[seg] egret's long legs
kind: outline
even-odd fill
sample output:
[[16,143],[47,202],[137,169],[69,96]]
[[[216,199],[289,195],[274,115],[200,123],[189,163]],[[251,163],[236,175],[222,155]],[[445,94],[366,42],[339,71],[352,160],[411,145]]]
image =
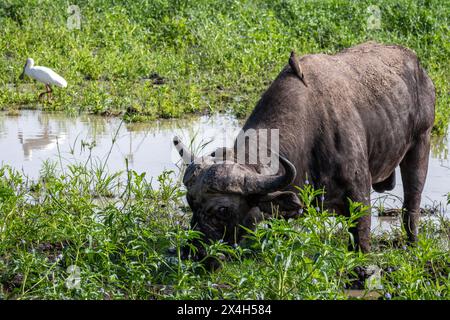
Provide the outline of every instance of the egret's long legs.
[[51,85],[46,84],[45,87],[46,85],[46,91],[41,93],[42,94],[40,94],[38,99],[41,100],[41,98],[45,95],[47,95],[47,100],[51,99],[52,97],[52,90],[50,86]]

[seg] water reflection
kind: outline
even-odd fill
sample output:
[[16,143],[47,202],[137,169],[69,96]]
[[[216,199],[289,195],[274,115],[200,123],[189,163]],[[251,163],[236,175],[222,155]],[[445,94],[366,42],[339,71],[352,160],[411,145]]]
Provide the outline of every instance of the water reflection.
[[450,161],[448,156],[449,154],[449,145],[450,147],[449,139],[449,135],[446,136],[434,137],[433,136],[431,148],[432,157],[439,160],[442,167],[449,169],[450,169]]
[[25,110],[18,116],[10,116],[5,113],[0,113],[0,162],[21,169],[32,178],[36,178],[39,174],[43,161],[47,159],[60,161],[64,164],[84,161],[90,157],[102,162],[108,158],[108,168],[113,171],[125,169],[125,159],[130,167],[139,172],[147,172],[147,176],[157,176],[165,169],[177,169],[176,164],[180,159],[172,145],[172,136],[179,135],[185,142],[195,141],[193,146],[197,153],[213,151],[216,147],[224,145],[231,146],[240,124],[236,119],[228,116],[200,117],[175,120],[160,120],[144,123],[124,123],[120,119],[89,115],[84,115],[77,117],[72,117],[59,113],[43,113],[39,111]]
[[57,142],[58,138],[62,141],[65,137],[65,132],[57,129],[54,133],[50,125],[50,122],[47,117],[38,116],[37,120],[41,129],[41,130],[34,135],[28,137],[27,132],[24,136],[24,130],[27,131],[27,127],[23,128],[19,122],[18,125],[18,138],[22,146],[24,158],[25,162],[26,161],[32,160],[33,150],[50,150],[56,147]]

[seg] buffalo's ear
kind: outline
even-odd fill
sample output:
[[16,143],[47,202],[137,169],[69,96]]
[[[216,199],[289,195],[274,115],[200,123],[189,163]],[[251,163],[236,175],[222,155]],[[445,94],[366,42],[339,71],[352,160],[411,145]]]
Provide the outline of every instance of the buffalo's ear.
[[294,192],[288,191],[278,191],[264,196],[260,197],[257,204],[260,209],[264,212],[270,214],[278,214],[286,219],[298,216],[301,214],[301,210],[303,206],[298,197]]

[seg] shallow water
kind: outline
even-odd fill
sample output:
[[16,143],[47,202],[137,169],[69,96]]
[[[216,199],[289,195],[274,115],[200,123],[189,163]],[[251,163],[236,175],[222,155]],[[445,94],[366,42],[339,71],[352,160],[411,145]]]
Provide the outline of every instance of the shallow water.
[[[146,123],[126,124],[119,119],[88,115],[73,117],[60,113],[46,113],[38,111],[24,110],[17,116],[0,113],[0,163],[13,166],[32,178],[37,178],[45,160],[49,159],[58,163],[58,167],[64,167],[69,163],[87,161],[90,157],[101,164],[107,160],[107,166],[110,171],[125,170],[127,158],[129,167],[139,172],[146,172],[147,177],[155,177],[165,170],[173,170],[177,173],[180,159],[172,145],[172,138],[178,134],[187,145],[193,138],[193,145],[198,154],[210,152],[221,146],[232,146],[236,135],[242,123],[230,116],[220,115],[172,120],[158,120]],[[450,166],[449,151],[450,145],[448,137],[434,139],[427,180],[422,201],[422,207],[435,207],[442,204],[441,212],[445,210],[446,195],[450,190]],[[374,205],[384,204],[385,207],[401,208],[402,188],[399,170],[397,170],[397,185],[389,195],[373,193],[372,197]],[[385,218],[376,220],[374,226],[384,229],[383,224],[392,224],[396,219]]]
[[213,150],[217,147],[222,145],[224,133],[223,128],[232,128],[226,132],[231,136],[226,140],[232,145],[233,136],[237,133],[239,126],[238,121],[227,116],[200,117],[189,119],[165,120],[157,120],[146,123],[134,123],[128,124],[117,118],[112,118],[89,115],[83,115],[76,117],[70,117],[61,113],[46,113],[38,111],[24,110],[17,116],[10,116],[5,113],[0,113],[0,163],[7,164],[19,169],[32,178],[38,177],[44,160],[49,159],[65,166],[69,163],[84,162],[90,157],[102,164],[105,160],[110,171],[126,170],[126,158],[130,168],[140,172],[146,172],[148,177],[155,177],[165,170],[177,170],[180,158],[172,144],[172,140],[175,135],[179,135],[186,144],[195,136],[194,149],[201,150],[201,144],[212,141],[202,149],[205,153]]

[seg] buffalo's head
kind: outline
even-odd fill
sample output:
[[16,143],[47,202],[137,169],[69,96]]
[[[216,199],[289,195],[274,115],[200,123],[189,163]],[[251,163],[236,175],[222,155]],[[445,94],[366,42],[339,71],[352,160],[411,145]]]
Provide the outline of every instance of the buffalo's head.
[[[191,223],[191,228],[200,232],[204,235],[202,241],[206,243],[210,241],[222,240],[231,245],[239,243],[245,233],[245,228],[254,230],[257,224],[265,217],[275,212],[281,217],[288,218],[298,215],[302,206],[296,194],[291,191],[282,191],[295,180],[296,170],[293,164],[283,157],[279,155],[279,162],[282,168],[282,174],[267,174],[263,166],[251,166],[237,163],[233,160],[232,149],[222,149],[220,157],[216,152],[200,158],[195,158],[176,136],[173,142],[179,153],[185,161],[186,167],[183,182],[187,189],[187,201],[193,212]],[[194,243],[198,250],[194,258],[199,259],[204,258],[206,254],[200,243]]]

